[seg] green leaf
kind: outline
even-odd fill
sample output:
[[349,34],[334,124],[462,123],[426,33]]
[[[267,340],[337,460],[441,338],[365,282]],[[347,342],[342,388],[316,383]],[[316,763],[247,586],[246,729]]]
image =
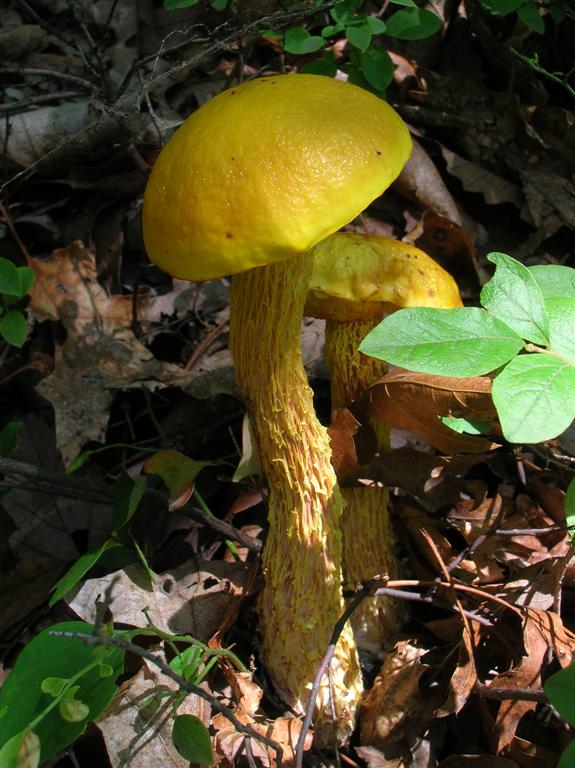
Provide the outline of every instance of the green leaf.
[[520,20],[530,29],[535,32],[542,35],[545,33],[545,25],[544,20],[540,14],[538,9],[533,3],[528,3],[519,7],[517,12]]
[[366,79],[371,86],[377,90],[384,91],[393,79],[394,64],[386,50],[379,46],[372,45],[369,49],[362,54],[361,61],[361,69]]
[[501,321],[479,308],[461,308],[444,310],[431,308],[409,308],[393,313],[368,334],[360,346],[361,352],[411,370],[440,375],[461,377],[482,375],[498,368],[512,359],[523,346],[523,341],[516,333]]
[[227,7],[229,0],[210,0],[210,4],[213,9],[217,11],[223,11]]
[[367,16],[367,23],[369,26],[372,34],[375,35],[383,34],[386,30],[387,26],[383,20],[377,17],[373,16]]
[[289,53],[302,55],[312,53],[318,51],[324,46],[325,42],[323,38],[319,36],[311,36],[307,30],[303,27],[294,27],[287,30],[284,39],[284,49]]
[[0,294],[18,298],[24,297],[33,284],[35,276],[33,270],[27,267],[17,267],[12,262],[5,258],[0,258]]
[[145,476],[141,475],[134,480],[126,473],[122,472],[114,483],[114,509],[113,528],[114,532],[118,532],[129,523],[136,513],[144,496],[146,489],[146,481]]
[[543,345],[549,345],[549,326],[543,296],[537,282],[528,268],[506,254],[498,253],[489,253],[487,259],[496,265],[495,274],[483,288],[480,295],[481,303],[490,313],[504,322],[525,339]]
[[410,7],[395,12],[386,22],[386,35],[403,40],[417,40],[427,38],[440,30],[442,26],[442,20],[435,13],[416,7]]
[[53,588],[53,593],[49,602],[50,607],[60,600],[67,592],[71,590],[100,559],[104,552],[112,548],[119,546],[113,539],[108,539],[100,546],[91,550],[80,557],[56,583]]
[[482,4],[491,14],[503,16],[507,15],[517,10],[526,0],[482,0]]
[[[575,478],[569,484],[566,493],[564,503],[566,522],[567,526],[575,526]],[[575,535],[575,529],[570,532],[571,536]]]
[[546,300],[545,305],[549,321],[550,347],[556,353],[570,360],[575,366],[575,298],[562,297]]
[[183,9],[195,6],[200,0],[164,0],[164,7],[168,10],[174,10]]
[[196,461],[177,451],[171,450],[164,450],[156,453],[146,460],[144,467],[145,472],[159,475],[162,479],[170,492],[170,509],[176,509],[183,505],[191,495],[197,477],[200,471],[209,466],[215,466],[218,462],[206,461]]
[[342,2],[337,3],[330,11],[331,17],[337,22],[344,24],[348,21],[349,18],[354,16],[358,8],[360,8],[364,0],[342,0]]
[[549,354],[519,355],[513,360],[495,377],[492,387],[492,397],[497,410],[504,436],[511,442],[526,443],[536,443],[556,437],[564,431],[575,418],[575,367]]
[[172,740],[177,751],[187,760],[193,763],[198,763],[207,765],[211,765],[215,762],[215,758],[212,747],[210,736],[208,731],[200,719],[191,715],[180,715],[175,718],[172,733]]
[[90,708],[86,703],[76,698],[80,686],[73,686],[66,694],[64,698],[59,703],[59,712],[63,719],[71,723],[77,723],[87,720],[90,713]]
[[11,310],[4,313],[0,319],[0,334],[8,344],[20,348],[22,347],[26,340],[28,330],[26,320],[23,314],[16,310]]
[[[93,625],[76,621],[57,624],[44,630],[30,641],[20,653],[0,692],[0,747],[4,746],[12,737],[29,728],[29,724],[38,718],[54,700],[41,690],[42,681],[48,677],[70,678],[94,663],[94,649],[78,639],[51,636],[50,632],[59,631],[93,634]],[[77,680],[79,698],[90,707],[90,717],[95,719],[103,712],[117,691],[116,678],[122,673],[124,653],[121,649],[113,649],[113,653],[106,659],[114,669],[114,677],[102,679],[96,666]],[[41,764],[69,745],[85,730],[86,721],[71,723],[64,720],[55,707],[34,725],[34,730],[41,743]]]
[[464,418],[448,417],[440,417],[440,421],[453,430],[458,433],[463,434],[479,435],[488,433],[492,427],[492,423],[483,421],[472,420],[468,420]]
[[318,74],[331,77],[335,77],[337,70],[337,66],[333,52],[329,51],[324,54],[324,57],[305,63],[300,69],[301,72],[311,74]]
[[528,268],[534,277],[545,299],[561,297],[575,297],[575,269],[560,265],[539,265]]
[[10,738],[0,750],[0,768],[37,768],[40,762],[41,746],[37,735],[31,730],[26,730]]
[[570,666],[555,673],[548,678],[543,686],[545,694],[551,703],[563,718],[572,725],[575,725],[575,664],[571,664]]
[[556,768],[572,768],[575,764],[575,740],[572,740],[565,749],[562,753]]
[[371,43],[372,35],[371,29],[369,23],[366,22],[359,26],[346,26],[346,35],[348,42],[361,51],[365,51]]
[[415,2],[413,1],[415,0],[390,0],[391,4],[403,6],[408,7],[417,7]]
[[20,430],[22,426],[22,422],[14,421],[5,425],[0,432],[0,456],[4,458],[10,457],[17,447],[18,437]]

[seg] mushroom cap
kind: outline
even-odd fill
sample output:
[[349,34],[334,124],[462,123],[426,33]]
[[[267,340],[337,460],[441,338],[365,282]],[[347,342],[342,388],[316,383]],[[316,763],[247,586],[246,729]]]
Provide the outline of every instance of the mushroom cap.
[[352,322],[381,317],[386,313],[405,307],[424,307],[447,308],[461,307],[462,303],[457,285],[451,275],[424,252],[412,245],[387,237],[349,233],[337,233],[318,244],[312,251],[314,262],[305,311],[306,315],[338,322]]
[[406,125],[388,104],[362,88],[320,75],[275,75],[247,82],[217,95],[192,114],[173,135],[156,160],[146,188],[143,211],[143,235],[149,258],[172,276],[192,280],[205,280],[243,271],[303,253],[353,219],[394,181],[411,153],[411,140]]

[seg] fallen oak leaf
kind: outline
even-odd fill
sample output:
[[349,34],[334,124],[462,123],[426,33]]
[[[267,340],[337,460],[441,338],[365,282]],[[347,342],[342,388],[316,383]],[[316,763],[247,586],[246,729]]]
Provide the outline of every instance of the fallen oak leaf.
[[440,421],[440,417],[451,416],[486,422],[492,421],[497,415],[491,399],[491,380],[487,377],[469,377],[465,378],[443,377],[397,369],[384,376],[367,388],[360,401],[361,412],[368,418],[381,419],[397,427],[419,433],[434,447],[448,454],[485,452],[497,448],[498,444],[487,439],[455,432]]

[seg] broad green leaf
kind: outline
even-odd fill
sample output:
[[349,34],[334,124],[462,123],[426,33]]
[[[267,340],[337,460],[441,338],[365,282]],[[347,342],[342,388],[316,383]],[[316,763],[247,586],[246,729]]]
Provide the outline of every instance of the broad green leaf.
[[6,258],[0,257],[0,294],[16,298],[21,298],[26,295],[33,283],[35,276],[33,270],[27,267],[18,267]]
[[54,590],[49,602],[50,607],[60,600],[67,592],[71,590],[100,559],[105,552],[110,549],[120,545],[112,539],[108,539],[100,546],[91,550],[80,557],[56,583],[53,588]]
[[386,22],[386,35],[404,40],[417,40],[426,38],[432,35],[441,29],[442,25],[442,19],[434,13],[418,7],[410,7],[395,12]]
[[517,10],[526,0],[481,0],[483,5],[491,14],[505,16]]
[[325,42],[323,38],[319,36],[311,36],[307,30],[303,27],[293,27],[286,31],[284,39],[284,49],[289,53],[302,55],[312,53],[318,51],[324,46]]
[[535,279],[528,268],[506,254],[498,253],[489,253],[487,259],[496,265],[495,274],[483,288],[480,297],[482,305],[493,315],[504,322],[525,339],[543,345],[549,345],[549,326],[543,296]]
[[146,478],[142,475],[133,480],[127,473],[122,472],[114,483],[114,508],[113,527],[115,532],[119,531],[129,523],[137,511],[144,496],[146,489]]
[[[575,479],[572,479],[567,489],[564,502],[564,506],[566,522],[567,526],[575,526]],[[575,535],[575,530],[571,530],[571,536]]]
[[556,437],[564,431],[575,418],[575,367],[550,354],[532,354],[516,356],[495,378],[492,387],[492,397],[497,410],[504,436],[511,442],[526,443],[536,443]]
[[0,456],[4,458],[10,457],[16,448],[18,440],[18,435],[22,426],[22,422],[16,421],[12,421],[5,425],[0,431]]
[[[30,641],[20,653],[0,692],[0,747],[4,746],[11,738],[25,730],[53,701],[52,697],[42,692],[41,685],[44,679],[51,676],[70,678],[95,662],[94,649],[78,639],[51,636],[50,632],[59,631],[93,634],[93,626],[82,622],[76,621],[57,624],[44,630]],[[96,666],[77,680],[78,698],[90,707],[90,717],[94,719],[101,714],[117,691],[115,680],[122,671],[124,652],[115,648],[107,660],[114,669],[114,677],[101,679]],[[70,745],[86,728],[86,721],[71,723],[62,718],[56,707],[34,725],[34,731],[41,743],[41,763]]]
[[156,453],[146,460],[144,467],[145,472],[159,475],[169,490],[170,496],[170,510],[177,509],[187,502],[192,493],[197,476],[203,469],[209,466],[215,466],[218,462],[208,461],[196,461],[177,451],[171,450],[164,450]]
[[375,16],[367,16],[367,22],[373,35],[377,35],[382,34],[386,31],[386,26],[385,22],[381,19]]
[[363,3],[363,0],[342,0],[342,2],[337,3],[330,11],[331,17],[337,22],[346,23],[350,17],[353,17],[355,13]]
[[206,765],[212,765],[215,761],[215,757],[213,751],[209,733],[200,719],[192,715],[179,715],[175,719],[172,731],[172,739],[175,747],[180,754],[187,760],[193,763],[198,763]]
[[575,269],[560,265],[538,265],[529,268],[529,270],[534,277],[543,295],[544,299],[563,297],[575,297]]
[[572,768],[575,764],[575,740],[572,740],[565,749],[561,755],[558,763],[556,768]]
[[511,360],[523,346],[523,341],[516,333],[501,321],[479,308],[461,308],[445,310],[429,308],[410,308],[400,310],[384,319],[364,340],[360,346],[360,351],[364,353],[410,370],[439,375],[461,377],[481,375],[493,371]]
[[37,768],[40,761],[41,747],[39,739],[35,732],[29,729],[17,734],[7,741],[0,750],[0,768]]
[[21,348],[24,344],[26,340],[28,330],[26,320],[23,314],[16,310],[9,310],[2,315],[0,319],[0,336],[9,344],[16,347]]
[[350,44],[362,51],[366,51],[371,42],[372,36],[370,25],[367,21],[360,25],[361,26],[350,25],[346,27],[346,37]]
[[492,427],[492,423],[490,422],[473,420],[468,420],[464,418],[448,417],[441,417],[440,421],[453,430],[458,433],[463,434],[479,435],[488,433]]
[[543,19],[539,12],[538,8],[533,3],[527,3],[521,6],[520,6],[517,12],[520,20],[533,31],[542,35],[545,33],[545,24]]
[[384,91],[393,79],[394,65],[387,51],[381,47],[372,45],[369,49],[362,54],[361,61],[361,69],[366,79],[372,87],[380,91]]
[[549,320],[550,346],[553,351],[575,363],[575,297],[571,298],[566,297],[550,299],[545,302],[546,309]]
[[575,665],[573,662],[570,666],[555,673],[548,678],[544,684],[544,692],[551,703],[563,718],[572,725],[575,725]]

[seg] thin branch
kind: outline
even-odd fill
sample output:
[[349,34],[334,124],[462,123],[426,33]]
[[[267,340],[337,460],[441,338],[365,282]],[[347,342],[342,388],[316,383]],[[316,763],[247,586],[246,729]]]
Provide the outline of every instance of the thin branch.
[[75,84],[90,90],[94,90],[97,86],[93,83],[76,75],[61,72],[57,70],[29,67],[21,67],[0,65],[0,74],[15,74],[25,76],[32,75],[57,79]]
[[165,675],[174,681],[182,691],[196,695],[206,701],[232,723],[237,731],[259,741],[276,752],[278,766],[282,764],[283,756],[283,750],[280,744],[275,741],[260,734],[252,728],[241,723],[230,708],[223,704],[214,696],[180,676],[159,656],[129,641],[119,637],[110,637],[90,635],[77,632],[53,631],[50,635],[56,637],[63,637],[79,640],[89,646],[108,646],[122,649],[140,657],[153,664]]
[[499,687],[495,687],[481,683],[476,683],[474,687],[475,693],[484,698],[499,700],[531,701],[543,703],[548,703],[547,697],[542,689]]

